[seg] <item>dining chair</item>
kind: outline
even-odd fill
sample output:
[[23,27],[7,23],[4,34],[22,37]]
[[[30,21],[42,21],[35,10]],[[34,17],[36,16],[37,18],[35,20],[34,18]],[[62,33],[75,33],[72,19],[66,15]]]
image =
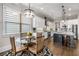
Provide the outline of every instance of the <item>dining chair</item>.
[[37,42],[36,40],[37,43],[33,45],[30,47],[29,46],[29,51],[30,51],[35,54],[37,55],[42,52],[42,51],[44,47],[44,37],[38,37],[36,38]]
[[27,48],[26,46],[19,44],[21,45],[18,44],[17,46],[15,42],[15,37],[10,37],[11,49],[11,51],[12,55],[16,55],[18,52],[22,52],[21,56],[23,53],[24,52],[25,52]]

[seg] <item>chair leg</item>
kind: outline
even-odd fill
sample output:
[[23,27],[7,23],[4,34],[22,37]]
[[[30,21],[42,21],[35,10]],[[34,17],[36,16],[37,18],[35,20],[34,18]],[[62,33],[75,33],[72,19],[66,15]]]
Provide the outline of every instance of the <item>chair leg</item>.
[[24,55],[22,54],[26,52],[24,51],[23,50],[20,56]]
[[29,52],[29,56],[37,56],[37,55],[30,51]]
[[11,52],[12,54],[10,55],[15,56],[16,56],[16,52]]
[[4,56],[8,56],[11,52],[10,51]]
[[12,55],[10,56],[15,56],[17,54],[14,52],[9,51],[6,55],[7,57],[10,53]]
[[29,51],[23,51],[22,51],[21,55],[19,56],[21,56],[26,52],[26,53],[29,57],[30,54]]

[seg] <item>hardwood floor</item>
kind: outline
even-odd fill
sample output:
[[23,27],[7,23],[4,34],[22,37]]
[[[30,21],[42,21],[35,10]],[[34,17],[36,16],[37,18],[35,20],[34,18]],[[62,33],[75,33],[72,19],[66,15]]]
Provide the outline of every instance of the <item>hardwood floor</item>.
[[[45,45],[49,47],[47,48],[49,48],[51,53],[55,56],[79,56],[79,41],[77,39],[76,44],[76,48],[69,48],[56,43],[57,44],[54,44],[53,39],[46,39],[44,42]],[[0,55],[3,55],[7,52],[5,52],[1,54]]]
[[45,40],[45,45],[47,45],[52,53],[54,54],[52,55],[59,56],[79,56],[79,41],[76,42],[76,48],[70,48],[63,46],[62,46],[58,44],[54,44],[53,41],[54,40]]

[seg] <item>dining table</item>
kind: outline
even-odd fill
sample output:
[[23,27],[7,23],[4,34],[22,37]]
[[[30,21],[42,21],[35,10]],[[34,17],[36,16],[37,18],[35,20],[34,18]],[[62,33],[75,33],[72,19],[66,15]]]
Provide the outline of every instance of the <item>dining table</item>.
[[29,47],[30,47],[34,44],[32,43],[36,43],[36,41],[34,37],[35,36],[24,36],[26,37],[21,37],[21,39],[19,38],[16,39],[16,43],[21,44],[25,46],[27,46],[27,54],[29,55],[30,54]]

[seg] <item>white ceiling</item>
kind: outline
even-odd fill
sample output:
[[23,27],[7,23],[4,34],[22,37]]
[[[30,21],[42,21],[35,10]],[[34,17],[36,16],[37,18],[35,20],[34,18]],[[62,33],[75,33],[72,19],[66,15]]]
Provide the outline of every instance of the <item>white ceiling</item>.
[[[63,14],[62,10],[62,6],[61,8],[62,4],[62,3],[31,3],[30,6],[31,4],[31,9],[33,9],[35,14],[39,16],[45,18],[43,17],[47,17],[48,20],[53,20],[51,21],[56,20],[62,20],[62,15],[63,17],[62,12]],[[79,3],[63,3],[64,7],[66,12],[66,17],[65,15],[66,19],[72,19],[77,18],[77,17],[79,14]],[[13,6],[15,4],[16,8],[17,6],[23,10],[26,10],[24,9],[28,8],[29,4],[27,3],[16,3],[16,5],[14,2]],[[70,8],[71,8],[71,11],[67,10]],[[41,9],[42,7],[43,9],[44,10]],[[70,15],[72,16],[67,16]],[[9,3],[8,5],[10,5]]]
[[[44,17],[45,16],[49,18],[51,20],[57,20],[62,19],[62,6],[61,8],[62,4],[62,3],[31,3],[31,8],[38,14],[43,16]],[[64,7],[66,12],[66,16],[67,18],[65,19],[72,19],[77,18],[77,16],[79,13],[79,3],[63,3]],[[28,4],[26,3],[22,5],[28,6]],[[71,8],[71,10],[70,11],[67,9]],[[42,11],[41,8],[44,8]],[[69,16],[70,15],[72,16]]]

